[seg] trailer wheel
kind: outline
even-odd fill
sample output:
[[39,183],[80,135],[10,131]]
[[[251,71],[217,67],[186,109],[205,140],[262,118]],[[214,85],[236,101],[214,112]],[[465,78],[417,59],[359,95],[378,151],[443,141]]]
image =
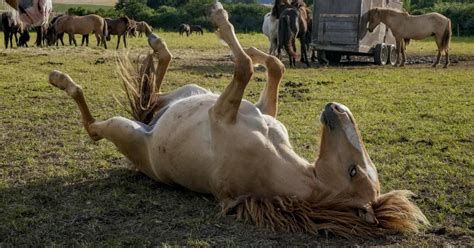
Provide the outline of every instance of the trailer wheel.
[[377,44],[375,47],[374,56],[374,60],[375,64],[380,65],[384,65],[387,63],[389,56],[388,46],[382,43],[381,44]]
[[396,46],[394,45],[389,45],[388,47],[389,51],[388,62],[386,62],[392,64],[390,65],[395,65],[397,57]]
[[332,51],[326,51],[326,57],[330,63],[335,64],[339,63],[341,59],[341,53]]

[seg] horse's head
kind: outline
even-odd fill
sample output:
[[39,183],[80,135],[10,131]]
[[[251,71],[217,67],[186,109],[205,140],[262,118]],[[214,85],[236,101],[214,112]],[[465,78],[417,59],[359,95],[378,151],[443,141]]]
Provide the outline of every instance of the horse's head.
[[366,150],[352,113],[346,106],[336,103],[328,103],[321,114],[320,119],[323,125],[322,130],[320,153],[315,166],[315,173],[317,177],[327,188],[332,195],[335,195],[346,202],[348,207],[357,211],[358,216],[367,222],[375,224],[377,221],[372,206],[380,194],[380,187],[377,172]]
[[369,32],[373,32],[374,29],[380,24],[381,20],[381,14],[379,9],[377,8],[376,8],[368,11],[368,28],[367,28]]
[[46,36],[47,44],[50,46],[54,45],[58,39],[57,34],[55,30],[54,25],[50,25],[52,26],[49,26],[46,32]]

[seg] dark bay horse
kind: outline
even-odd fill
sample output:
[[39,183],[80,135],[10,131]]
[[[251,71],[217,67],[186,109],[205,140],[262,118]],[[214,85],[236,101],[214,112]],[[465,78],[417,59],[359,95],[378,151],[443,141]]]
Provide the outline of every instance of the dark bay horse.
[[303,1],[296,1],[292,3],[292,6],[287,8],[282,11],[279,18],[278,35],[278,46],[277,53],[279,58],[281,58],[281,49],[284,48],[287,53],[289,57],[290,63],[290,67],[296,67],[296,58],[298,55],[296,51],[295,40],[297,37],[300,41],[301,47],[301,62],[305,64],[309,67],[310,65],[307,55],[308,43],[308,22],[310,19],[306,6]]
[[126,39],[127,33],[131,27],[131,22],[129,18],[127,17],[121,17],[117,19],[111,19],[107,18],[105,19],[107,23],[108,29],[107,37],[107,41],[110,41],[111,37],[111,35],[117,35],[118,37],[116,50],[117,49],[119,48],[120,41],[120,38],[123,37],[123,41],[125,49],[127,46]]
[[190,25],[190,34],[193,34],[191,33],[196,32],[198,34],[204,35],[203,34],[203,28],[199,25]]

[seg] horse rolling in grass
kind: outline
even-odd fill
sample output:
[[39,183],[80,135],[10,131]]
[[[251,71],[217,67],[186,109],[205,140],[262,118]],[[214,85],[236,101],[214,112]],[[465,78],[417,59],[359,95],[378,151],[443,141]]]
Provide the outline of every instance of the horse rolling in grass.
[[[390,29],[396,40],[397,56],[396,65],[404,66],[406,59],[406,46],[410,39],[420,40],[430,36],[435,36],[435,40],[438,48],[437,58],[435,62],[432,66],[435,67],[440,63],[440,59],[443,52],[445,53],[445,60],[444,69],[449,65],[449,47],[452,34],[450,19],[438,13],[430,13],[416,16],[410,15],[408,13],[398,10],[386,8],[376,8],[370,10],[368,13],[368,29],[370,33],[382,22]],[[400,52],[402,56],[401,62],[399,65]]]
[[[234,75],[230,83],[220,96],[196,85],[187,85],[167,93],[161,93],[160,88],[172,58],[164,40],[153,34],[148,35],[148,41],[155,53],[148,55],[139,70],[126,59],[119,60],[119,67],[135,120],[117,117],[102,121],[95,120],[88,107],[82,89],[67,74],[57,71],[50,72],[49,82],[54,86],[65,91],[78,105],[85,129],[93,140],[107,139],[115,144],[119,150],[134,164],[135,168],[157,181],[167,184],[177,184],[197,192],[213,194],[221,204],[223,213],[237,212],[237,218],[253,222],[257,225],[279,230],[317,232],[323,229],[348,237],[353,236],[379,235],[388,233],[416,231],[427,222],[425,216],[407,197],[408,191],[392,191],[381,195],[377,172],[364,146],[354,118],[350,110],[342,104],[328,102],[320,116],[322,127],[321,146],[316,163],[311,163],[297,155],[291,146],[286,128],[276,118],[278,110],[278,86],[284,74],[284,66],[278,59],[254,48],[243,49],[235,34],[233,25],[228,21],[228,15],[220,3],[216,3],[208,10],[209,20],[217,29],[218,36],[228,44],[235,58]],[[267,82],[256,105],[241,98],[253,74],[254,64],[263,64],[267,71]]]

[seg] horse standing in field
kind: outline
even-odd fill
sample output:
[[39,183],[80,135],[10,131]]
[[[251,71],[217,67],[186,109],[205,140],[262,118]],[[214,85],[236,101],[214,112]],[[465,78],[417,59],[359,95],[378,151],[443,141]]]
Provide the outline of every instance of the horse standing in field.
[[42,31],[46,30],[44,28],[47,24],[51,13],[53,8],[51,0],[6,0],[7,4],[14,8],[15,10],[19,12],[19,17],[22,23],[29,27],[35,27],[37,32],[36,43],[37,46],[42,46],[43,38],[45,33]]
[[137,32],[136,30],[137,26],[137,22],[135,20],[131,19],[129,19],[130,21],[130,27],[128,31],[128,35],[130,38],[135,37],[137,37]]
[[[420,40],[434,35],[438,50],[437,58],[432,66],[435,67],[440,63],[440,59],[443,52],[445,53],[445,60],[444,69],[449,65],[449,47],[452,34],[450,19],[438,13],[430,13],[417,16],[410,15],[407,13],[399,10],[384,8],[377,8],[369,10],[368,14],[368,29],[370,33],[382,22],[390,29],[396,40],[397,58],[395,66],[396,65],[404,66],[406,59],[406,45],[408,44],[410,39]],[[401,64],[400,61],[400,53],[402,56]]]
[[189,36],[190,34],[190,26],[187,24],[181,24],[179,27],[179,33],[181,37],[184,34],[182,33],[186,33],[186,36]]
[[272,12],[268,12],[264,17],[264,21],[262,27],[262,32],[266,35],[268,39],[270,44],[269,53],[271,55],[276,55],[276,51],[278,44],[278,18],[275,18],[272,14]]
[[[66,15],[64,14],[59,14],[51,19],[51,21],[45,33],[46,34],[45,36],[46,42],[48,45],[52,45],[47,43],[50,38],[51,40],[54,35],[55,30],[54,27],[56,21],[60,18]],[[60,41],[63,47],[64,45],[64,33],[58,33],[56,34],[57,38],[55,43],[57,47],[59,43]],[[86,35],[82,35],[82,37],[81,46],[83,46],[85,42],[87,47],[88,46],[89,40],[89,34],[84,34]],[[70,36],[69,39],[69,45],[72,45],[72,40]]]
[[200,25],[190,25],[190,34],[193,34],[191,33],[196,32],[198,34],[204,35],[203,34],[204,30],[203,29]]
[[278,24],[278,41],[277,54],[280,59],[281,55],[281,49],[284,48],[289,57],[289,61],[290,67],[296,67],[296,58],[298,55],[296,51],[295,39],[297,38],[300,40],[301,48],[301,62],[305,64],[309,67],[310,65],[307,55],[308,44],[307,43],[308,21],[310,17],[309,17],[306,6],[303,1],[296,1],[292,3],[292,7],[284,9],[281,13]]
[[[234,75],[230,83],[220,96],[196,85],[188,85],[166,93],[161,93],[160,89],[172,57],[164,41],[153,33],[148,36],[148,41],[154,52],[148,55],[138,71],[127,59],[119,61],[123,82],[136,122],[119,116],[101,122],[92,117],[81,87],[66,74],[54,70],[49,76],[49,82],[72,97],[78,105],[85,129],[93,140],[107,139],[115,144],[137,169],[153,179],[166,184],[177,184],[198,192],[212,194],[220,201],[223,214],[235,210],[238,218],[251,221],[261,226],[290,231],[306,231],[314,234],[323,229],[345,236],[364,236],[400,232],[416,231],[427,222],[426,217],[407,197],[408,191],[392,191],[381,195],[377,171],[368,154],[351,111],[346,106],[336,103],[328,103],[320,115],[322,126],[321,145],[316,163],[311,163],[297,155],[289,141],[287,129],[276,118],[278,110],[278,86],[284,74],[284,66],[278,59],[254,48],[243,49],[235,34],[233,25],[228,21],[228,15],[220,3],[215,3],[209,11],[210,22],[217,27],[217,35],[228,44],[235,58]],[[254,64],[263,64],[267,71],[267,83],[256,105],[241,98],[252,76]],[[158,65],[154,61],[154,57],[158,58]]]
[[[27,42],[29,41],[29,34],[25,24],[19,20],[15,14],[11,12],[2,12],[1,17],[2,26],[4,33],[4,42],[5,48],[8,48],[8,44],[10,44],[10,48],[13,48],[13,36],[15,39],[15,44],[18,46],[27,46]],[[18,39],[17,33],[21,34],[20,35],[20,39]]]
[[123,41],[125,49],[127,46],[126,39],[127,33],[129,30],[131,26],[130,19],[127,17],[121,17],[117,19],[111,19],[107,18],[105,19],[107,23],[108,30],[107,37],[107,41],[110,41],[111,37],[111,35],[116,35],[118,36],[117,45],[116,49],[120,48],[119,47],[120,42],[120,38],[123,37]]
[[107,23],[104,18],[97,15],[76,16],[74,15],[66,15],[56,19],[58,20],[54,23],[53,30],[48,38],[48,45],[51,45],[57,42],[58,36],[56,35],[63,33],[67,33],[72,40],[76,47],[77,45],[74,35],[75,34],[87,35],[91,33],[94,33],[96,37],[98,46],[102,43],[105,49],[107,47],[106,42],[106,38],[108,30]]
[[146,23],[147,22],[141,21],[140,22],[136,22],[136,30],[139,34],[138,33],[138,37],[142,37],[142,35],[144,32],[147,37],[152,31],[152,30],[151,26]]

